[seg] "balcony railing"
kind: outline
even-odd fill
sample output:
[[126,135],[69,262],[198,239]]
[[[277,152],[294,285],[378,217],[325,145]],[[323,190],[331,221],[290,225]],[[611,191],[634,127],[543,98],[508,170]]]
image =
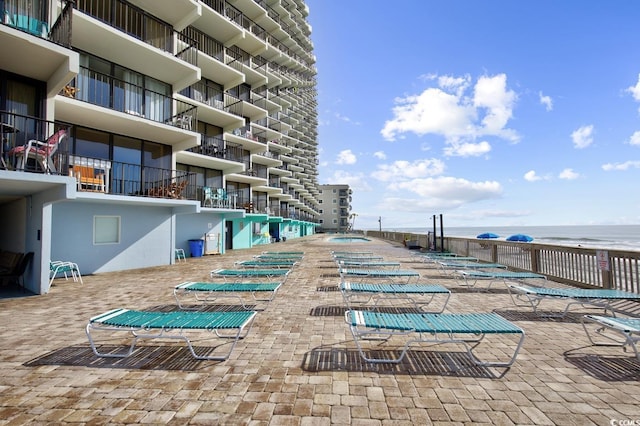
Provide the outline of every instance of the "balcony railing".
[[196,174],[182,171],[125,163],[103,159],[70,154],[72,126],[66,123],[50,121],[0,110],[0,125],[3,137],[0,153],[0,168],[21,172],[42,173],[76,177],[79,191],[101,192],[107,194],[179,199],[198,199],[195,188]]
[[197,121],[197,107],[165,95],[100,72],[89,69],[81,66],[80,72],[60,94],[96,105],[166,124],[191,130]]
[[34,2],[22,0],[5,0],[0,3],[4,7],[0,11],[2,15],[0,21],[4,24],[38,37],[47,38],[49,33],[49,23],[51,20],[48,14],[47,2]]
[[[152,46],[167,52],[194,65],[197,65],[197,43],[186,35],[175,31],[171,26],[141,9],[122,0],[105,0],[101,1],[89,0],[75,0],[77,10],[104,22],[113,27]],[[174,41],[174,36],[179,42],[176,48]]]
[[2,139],[0,150],[0,166],[4,169],[39,173],[60,174],[61,165],[65,164],[60,161],[59,156],[67,152],[70,145],[69,138],[71,134],[72,126],[66,123],[49,121],[34,117],[0,110],[0,135]]

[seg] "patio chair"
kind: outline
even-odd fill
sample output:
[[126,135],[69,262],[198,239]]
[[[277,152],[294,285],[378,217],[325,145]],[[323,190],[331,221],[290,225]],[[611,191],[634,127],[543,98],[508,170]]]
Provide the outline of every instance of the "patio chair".
[[573,305],[590,306],[604,309],[605,313],[609,310],[615,317],[615,311],[612,304],[617,301],[624,300],[633,300],[640,301],[640,294],[614,289],[593,289],[571,288],[559,288],[541,287],[518,284],[512,284],[507,287],[513,301],[516,306],[522,306],[521,302],[526,302],[523,306],[531,306],[534,313],[538,313],[538,308],[541,302],[546,299],[552,299],[566,301],[568,302],[564,310],[557,314],[545,314],[545,316],[554,317],[564,317]]
[[[636,358],[640,361],[640,353],[638,349],[638,342],[640,342],[640,318],[620,318],[591,315],[585,315],[582,319],[582,325],[592,345],[599,346],[622,346],[626,351],[626,347],[630,347],[634,352]],[[605,342],[596,342],[589,331],[587,323],[595,323],[598,327],[596,332],[608,340]],[[605,334],[608,330],[622,336],[624,340],[621,341]]]
[[[271,302],[275,297],[277,292],[283,283],[279,282],[270,282],[266,283],[258,282],[226,283],[194,282],[185,282],[174,287],[174,297],[178,305],[182,309],[194,309],[185,305],[182,301],[184,298],[192,296],[196,302],[211,302],[221,298],[237,298],[244,309],[254,309],[246,304],[242,294],[250,294],[255,302]],[[265,299],[257,294],[268,295]]]
[[175,259],[179,262],[181,261],[186,262],[186,257],[184,249],[180,248],[175,248],[174,251]]
[[352,309],[354,305],[363,306],[374,300],[373,306],[376,307],[382,302],[387,302],[392,303],[395,307],[398,301],[405,301],[412,305],[416,309],[423,312],[427,312],[424,308],[432,303],[437,296],[443,296],[444,300],[439,309],[428,310],[428,312],[435,313],[439,313],[444,311],[451,295],[451,291],[441,285],[431,284],[389,284],[367,283],[340,282],[340,288],[343,298],[348,309]]
[[56,173],[56,169],[53,160],[53,155],[57,150],[61,142],[67,137],[66,130],[62,129],[55,133],[45,141],[29,140],[26,145],[17,146],[9,151],[9,155],[15,156],[16,160],[16,170],[25,170],[28,159],[35,159],[45,172],[50,173]]
[[[470,313],[464,314],[442,313],[437,314],[425,313],[385,313],[374,311],[347,310],[345,314],[345,320],[349,327],[360,355],[365,361],[373,363],[401,363],[408,351],[410,346],[415,343],[444,344],[450,343],[464,345],[474,364],[487,367],[510,367],[515,360],[524,340],[525,334],[523,330],[495,313]],[[516,348],[508,360],[482,360],[476,356],[474,351],[484,340],[488,336],[512,336],[517,338]],[[381,340],[390,344],[393,336],[405,337],[400,355],[396,357],[374,357],[365,352],[362,341],[366,339],[376,339],[376,354],[384,354],[391,355],[394,351],[380,349]],[[501,354],[506,347],[505,341],[498,342]]]
[[216,195],[214,199],[217,203],[217,207],[229,207],[229,201],[228,197],[227,192],[224,188],[217,188],[216,191]]
[[50,261],[50,280],[49,285],[51,286],[55,278],[60,274],[64,274],[65,279],[68,280],[68,274],[71,274],[74,282],[79,282],[83,284],[82,278],[79,267],[76,263],[68,261]]
[[204,187],[202,188],[203,200],[203,207],[214,207],[214,200],[216,200],[217,192],[214,192],[213,188],[209,187]]
[[105,180],[105,176],[103,172],[88,166],[75,165],[69,168],[69,175],[75,177],[77,182],[77,189],[80,190],[104,192],[106,187]]
[[[176,311],[172,312],[154,311],[138,311],[119,308],[109,311],[91,318],[86,327],[86,334],[94,354],[101,357],[124,358],[130,356],[134,351],[139,339],[151,339],[158,338],[183,340],[194,358],[201,360],[226,360],[230,355],[239,339],[245,337],[250,330],[257,312],[253,311],[197,312]],[[110,345],[104,348],[99,348],[94,339],[93,333],[101,331],[132,333],[132,342],[126,351],[117,351]],[[197,354],[189,337],[191,333],[202,337],[198,342],[203,342],[205,338],[213,336],[224,339],[233,339],[229,350],[220,354],[212,353],[223,344],[208,348],[205,354]],[[222,332],[231,332],[231,334],[222,334]]]

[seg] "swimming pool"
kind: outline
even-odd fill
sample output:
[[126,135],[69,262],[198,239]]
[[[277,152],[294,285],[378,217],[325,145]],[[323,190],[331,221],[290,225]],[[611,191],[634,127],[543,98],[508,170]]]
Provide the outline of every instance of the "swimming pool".
[[333,237],[328,240],[331,242],[346,243],[359,242],[367,242],[371,241],[371,240],[364,237]]

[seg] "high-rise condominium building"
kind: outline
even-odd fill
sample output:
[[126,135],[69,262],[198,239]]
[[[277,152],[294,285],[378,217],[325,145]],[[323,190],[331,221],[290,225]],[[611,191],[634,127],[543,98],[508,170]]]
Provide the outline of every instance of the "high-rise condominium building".
[[36,293],[48,292],[50,260],[75,261],[86,274],[171,264],[177,248],[197,257],[316,233],[318,219],[316,70],[307,5],[301,0],[0,0],[0,129],[2,140],[0,177],[0,257],[8,262],[14,254],[34,253],[33,259],[24,276],[25,288]]

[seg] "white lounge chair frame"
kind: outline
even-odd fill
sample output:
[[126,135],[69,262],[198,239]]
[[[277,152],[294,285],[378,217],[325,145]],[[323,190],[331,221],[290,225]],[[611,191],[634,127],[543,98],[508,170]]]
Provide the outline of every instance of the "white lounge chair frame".
[[299,264],[296,260],[280,259],[257,259],[255,260],[250,260],[238,261],[234,262],[234,265],[241,268],[268,268],[289,269],[293,268]]
[[[640,318],[619,318],[591,315],[584,315],[582,319],[582,324],[589,340],[595,346],[621,346],[626,351],[627,346],[633,350],[636,358],[640,361],[640,353],[638,347],[640,340]],[[598,326],[596,333],[605,338],[607,342],[603,342],[594,340],[588,328],[587,323],[594,323]],[[605,335],[605,331],[612,331],[623,337],[622,341],[613,337]]]
[[292,269],[288,269],[266,268],[264,269],[219,269],[211,271],[210,276],[213,278],[218,277],[223,278],[227,283],[230,279],[233,282],[238,282],[241,280],[251,278],[258,278],[267,279],[272,282],[276,279],[281,283],[285,282]]
[[[226,360],[234,349],[239,339],[245,337],[250,330],[257,313],[253,311],[225,312],[188,312],[184,311],[172,312],[134,311],[120,308],[112,310],[91,318],[86,327],[86,334],[94,354],[101,357],[116,358],[124,358],[129,356],[134,352],[138,339],[174,339],[183,340],[187,345],[193,357],[200,360]],[[200,335],[204,333],[209,336],[213,335],[222,339],[232,339],[230,350],[220,355],[198,355],[192,345],[191,341],[187,335],[193,332]],[[92,334],[97,331],[123,332],[132,334],[132,341],[126,352],[100,352]],[[233,331],[233,334],[221,334],[221,330]],[[213,350],[223,345],[219,343]]]
[[541,302],[546,299],[551,299],[568,301],[565,309],[557,314],[545,314],[545,316],[556,317],[564,317],[569,311],[572,306],[579,305],[584,307],[588,306],[604,309],[605,315],[608,311],[615,317],[615,310],[612,304],[617,301],[624,300],[640,300],[640,294],[612,289],[598,289],[564,288],[538,287],[534,286],[515,284],[511,284],[507,286],[513,301],[516,306],[529,306],[533,309],[534,313],[538,313],[538,308]]
[[[497,281],[502,281],[505,285],[509,282],[525,283],[525,280],[542,280],[545,284],[548,278],[544,275],[528,272],[502,271],[496,272],[472,270],[456,270],[455,273],[456,278],[462,278],[461,285],[474,289],[488,291],[493,283]],[[485,288],[480,288],[477,284],[483,281],[488,281],[489,285]]]
[[354,268],[347,268],[339,267],[339,273],[342,281],[355,281],[359,279],[362,281],[372,278],[380,278],[385,279],[394,283],[398,283],[403,280],[406,285],[410,283],[412,278],[419,279],[420,275],[417,271],[409,269],[398,269],[394,270],[382,269]]
[[451,260],[440,260],[436,262],[441,269],[444,275],[449,275],[453,274],[455,270],[475,270],[498,269],[506,270],[508,266],[496,263],[470,262],[472,261],[460,262],[453,259]]
[[[397,301],[405,301],[412,305],[415,309],[423,312],[438,313],[443,312],[447,305],[451,294],[450,290],[440,285],[426,284],[391,284],[340,282],[340,288],[343,298],[348,309],[353,309],[355,305],[362,307],[372,301],[374,302],[372,306],[376,307],[380,304],[390,302],[397,307]],[[444,300],[440,304],[440,309],[426,310],[426,307],[431,305],[437,296],[441,296]]]
[[[250,294],[255,302],[271,302],[275,297],[282,283],[258,283],[254,282],[248,283],[220,283],[198,282],[185,282],[174,287],[174,297],[179,307],[184,310],[195,309],[187,306],[182,302],[185,298],[192,297],[198,303],[209,303],[222,298],[229,298],[238,299],[244,309],[250,309],[243,298],[243,294]],[[266,298],[258,297],[258,294],[269,295]]]
[[[374,312],[347,310],[345,314],[345,319],[353,336],[358,350],[361,356],[365,361],[373,363],[400,363],[405,356],[411,345],[418,343],[443,344],[463,344],[475,365],[488,367],[509,367],[513,364],[524,341],[525,334],[523,330],[495,313],[455,314],[442,313],[438,314],[423,313],[419,314],[393,314]],[[516,347],[510,358],[506,361],[481,360],[475,354],[474,349],[489,335],[509,335],[519,337]],[[362,340],[369,339],[388,341],[393,336],[403,336],[407,337],[400,355],[396,358],[374,358],[367,356],[362,344]]]
[[391,261],[364,261],[353,259],[338,259],[337,262],[339,267],[348,268],[356,268],[377,269],[400,270],[401,262]]

